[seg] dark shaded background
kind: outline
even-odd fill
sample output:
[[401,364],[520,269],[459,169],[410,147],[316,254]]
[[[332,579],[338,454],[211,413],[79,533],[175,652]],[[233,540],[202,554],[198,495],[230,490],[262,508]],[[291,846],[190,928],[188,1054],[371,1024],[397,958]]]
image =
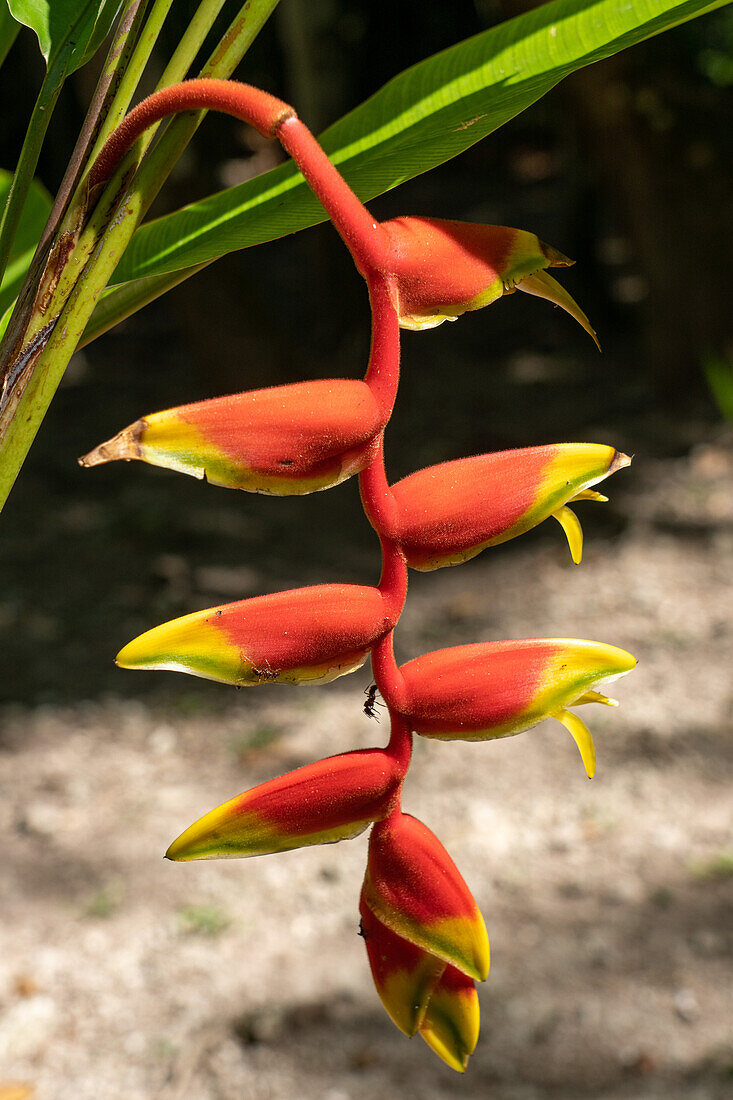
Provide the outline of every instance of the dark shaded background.
[[[612,443],[641,456],[682,454],[721,423],[701,370],[706,356],[731,350],[729,252],[733,231],[729,171],[733,141],[733,24],[730,10],[724,10],[575,75],[510,124],[455,160],[370,204],[381,218],[406,212],[514,225],[530,229],[579,261],[561,279],[592,318],[604,346],[603,357],[565,314],[521,293],[429,333],[404,334],[404,379],[387,438],[389,473],[395,478],[429,462],[507,446],[580,438]],[[112,666],[112,651],[148,625],[198,607],[280,586],[335,579],[368,581],[379,569],[374,539],[361,514],[354,484],[303,499],[277,500],[230,494],[163,471],[121,464],[82,472],[75,457],[146,412],[220,393],[330,374],[360,375],[367,356],[368,318],[364,288],[334,231],[328,226],[227,257],[104,337],[74,359],[3,515],[1,619],[8,641],[0,654],[0,692],[5,699],[50,702],[119,691],[216,702],[220,688],[157,674],[130,678]],[[521,9],[521,5],[480,1],[443,5],[288,0],[261,34],[237,75],[291,100],[316,131],[322,128],[408,65]],[[154,209],[159,214],[266,167],[273,153],[233,120],[208,117]],[[0,101],[14,105],[0,116],[3,163],[12,167],[42,69],[32,36],[22,32],[0,76]],[[61,99],[40,165],[40,176],[52,191],[60,177],[96,76],[90,67],[78,74]],[[194,3],[176,3],[144,90],[148,92]],[[620,484],[616,510],[596,510],[587,520],[610,535],[624,525]]]

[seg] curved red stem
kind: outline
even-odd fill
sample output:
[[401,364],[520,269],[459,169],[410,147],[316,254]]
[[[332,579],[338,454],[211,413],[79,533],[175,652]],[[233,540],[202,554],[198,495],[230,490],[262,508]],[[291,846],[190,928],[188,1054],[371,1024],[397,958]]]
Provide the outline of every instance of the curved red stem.
[[412,732],[404,717],[391,708],[389,708],[391,724],[391,729],[389,742],[385,750],[397,763],[403,776],[407,773],[411,761],[412,749]]
[[169,86],[150,95],[131,111],[109,136],[92,167],[89,178],[89,189],[105,181],[111,176],[130,147],[145,130],[165,117],[190,110],[213,109],[245,121],[267,138],[275,138],[278,125],[286,118],[294,116],[294,109],[279,99],[251,85],[220,79],[197,79]]
[[[364,379],[380,407],[386,425],[391,416],[399,382],[400,348],[399,319],[389,274],[391,257],[388,237],[354,193],[290,105],[250,85],[225,80],[201,79],[181,83],[158,91],[139,104],[110,135],[90,171],[89,189],[105,182],[111,176],[129,148],[146,129],[163,118],[187,110],[214,109],[246,121],[267,138],[277,138],[296,163],[350,251],[356,265],[367,281],[372,315],[370,359]],[[403,777],[411,763],[412,731],[400,711],[407,704],[406,684],[394,657],[393,642],[394,628],[402,612],[407,592],[407,565],[399,544],[399,510],[386,478],[382,432],[373,462],[358,476],[364,510],[380,538],[382,566],[379,588],[384,598],[389,629],[371,651],[372,669],[378,688],[388,706],[391,720],[390,739],[385,751],[398,762]],[[402,812],[399,803],[394,812]]]
[[286,152],[292,156],[310,186],[325,208],[363,275],[383,268],[388,261],[389,243],[386,234],[353,192],[307,128],[298,118],[293,108],[281,100],[253,86],[234,81],[205,78],[181,82],[158,91],[140,102],[110,135],[95,161],[89,176],[90,190],[110,177],[129,148],[147,128],[164,118],[188,110],[213,109],[245,121],[267,138],[278,138]]
[[388,265],[390,246],[386,233],[356,196],[305,125],[294,115],[284,120],[278,127],[277,135],[284,149],[292,156],[314,192],[321,202],[352,255],[359,270],[366,278],[370,271],[382,271]]
[[364,380],[370,388],[386,422],[392,414],[399,383],[400,361],[400,339],[399,316],[392,297],[392,288],[389,278],[379,273],[372,273],[366,277],[372,316],[371,342],[369,360]]
[[393,645],[393,631],[389,631],[373,648],[371,654],[372,671],[378,688],[384,700],[391,709],[402,710],[407,702],[407,694],[405,682],[401,672],[395,661]]

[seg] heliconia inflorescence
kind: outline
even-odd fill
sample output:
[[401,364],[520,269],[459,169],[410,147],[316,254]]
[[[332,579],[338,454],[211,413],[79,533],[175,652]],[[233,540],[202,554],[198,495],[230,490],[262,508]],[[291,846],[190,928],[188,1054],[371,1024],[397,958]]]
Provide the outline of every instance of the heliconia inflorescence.
[[362,504],[381,544],[382,570],[378,585],[326,584],[264,595],[193,613],[149,630],[122,648],[116,662],[125,668],[170,669],[240,686],[270,683],[325,683],[358,668],[371,653],[373,675],[391,720],[386,747],[341,753],[261,784],[208,812],[173,841],[165,855],[177,861],[261,855],[354,837],[371,826],[367,865],[360,901],[361,929],[376,989],[390,1017],[406,1035],[419,1034],[445,1063],[463,1072],[478,1039],[479,1011],[475,984],[489,974],[489,942],[480,909],[448,853],[429,828],[401,809],[402,784],[411,760],[413,733],[441,740],[485,741],[519,733],[554,717],[574,736],[589,778],[596,771],[592,734],[572,708],[591,702],[617,705],[597,689],[632,670],[636,659],[613,645],[566,638],[497,641],[437,650],[396,666],[392,638],[406,598],[408,567],[422,571],[459,564],[554,517],[565,531],[574,563],[582,559],[582,529],[570,504],[608,499],[592,488],[631,461],[612,447],[585,443],[560,443],[468,457],[415,472],[390,487],[384,467],[383,435],[394,405],[399,379],[400,328],[427,329],[518,290],[547,299],[567,311],[596,340],[589,320],[565,290],[547,272],[573,263],[531,232],[409,216],[377,224],[290,106],[253,87],[228,81],[197,80],[163,89],[138,105],[108,139],[89,175],[90,202],[144,128],[177,111],[212,107],[246,121],[266,137],[280,139],[326,210],[367,283],[372,315],[371,357],[363,380],[329,379],[240,393],[146,415],[79,460],[86,467],[118,459],[138,459],[229,487],[276,495],[310,494],[358,474]]

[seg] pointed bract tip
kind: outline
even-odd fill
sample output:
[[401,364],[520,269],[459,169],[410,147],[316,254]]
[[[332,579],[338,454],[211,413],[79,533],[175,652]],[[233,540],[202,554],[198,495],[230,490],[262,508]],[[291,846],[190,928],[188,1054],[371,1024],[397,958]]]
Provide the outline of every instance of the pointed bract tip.
[[552,246],[539,239],[539,245],[542,253],[548,261],[549,267],[565,267],[574,266],[576,261],[567,257]]
[[560,307],[576,320],[591,337],[600,351],[601,347],[597,335],[588,318],[565,288],[554,279],[544,270],[522,277],[516,284],[516,289],[532,295],[541,297]]
[[630,466],[634,456],[630,456],[620,451],[616,450],[611,461],[608,472],[610,475],[620,469]]
[[455,1043],[451,1045],[445,1038],[429,1028],[420,1028],[419,1033],[430,1048],[447,1066],[459,1073],[466,1073],[469,1059],[469,1054]]
[[85,455],[81,456],[77,461],[80,466],[87,468],[118,460],[131,460],[141,458],[140,440],[148,424],[144,419],[140,419],[120,432],[109,440],[104,442]]

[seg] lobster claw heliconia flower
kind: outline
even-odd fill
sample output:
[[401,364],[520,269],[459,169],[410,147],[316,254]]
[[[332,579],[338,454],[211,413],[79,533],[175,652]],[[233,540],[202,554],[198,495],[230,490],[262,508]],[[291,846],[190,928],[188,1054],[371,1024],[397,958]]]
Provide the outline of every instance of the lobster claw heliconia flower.
[[89,467],[120,459],[141,461],[186,473],[220,486],[276,495],[306,494],[334,486],[365,468],[373,458],[386,418],[367,383],[357,380],[329,379],[268,388],[198,402],[146,416],[78,460],[81,465]]
[[270,682],[290,683],[329,682],[362,666],[372,646],[394,625],[387,600],[376,587],[344,584],[324,584],[259,596],[189,614],[152,628],[126,645],[117,655],[116,663],[124,668],[174,670],[237,686],[247,686]]
[[596,335],[588,319],[569,294],[545,272],[548,267],[570,267],[574,262],[540,240],[535,234],[513,228],[418,217],[402,217],[381,223],[391,245],[390,272],[396,284],[396,304],[403,329],[427,329],[492,303],[503,295],[519,290],[545,298],[572,315],[597,343]]
[[357,750],[315,762],[259,785],[212,810],[186,829],[169,847],[165,857],[178,861],[221,858],[238,858],[286,851],[309,845],[330,843],[357,836],[371,823],[384,817],[393,809],[399,794],[402,774],[395,760],[382,750]]
[[413,730],[421,735],[444,740],[482,741],[513,735],[533,727],[548,716],[560,721],[575,739],[589,778],[595,773],[595,750],[590,732],[581,719],[566,708],[592,702],[619,705],[595,689],[616,679],[635,668],[635,658],[624,650],[602,643],[569,639],[499,641],[460,646],[428,653],[401,666],[404,683],[404,698],[398,707]]
[[489,969],[489,946],[484,922],[474,900],[448,853],[429,829],[412,816],[398,812],[375,825],[370,838],[368,862],[360,903],[361,927],[377,992],[394,1023],[409,1036],[419,1032],[441,1059],[462,1072],[478,1038],[479,1010],[473,980],[485,980]]
[[461,459],[420,470],[390,487],[399,507],[395,534],[410,567],[425,571],[466,561],[487,548],[526,532],[552,515],[560,522],[568,540],[573,561],[579,563],[582,556],[582,527],[567,503],[585,500],[606,501],[605,497],[590,488],[630,462],[630,458],[609,446],[575,443],[516,449]]

